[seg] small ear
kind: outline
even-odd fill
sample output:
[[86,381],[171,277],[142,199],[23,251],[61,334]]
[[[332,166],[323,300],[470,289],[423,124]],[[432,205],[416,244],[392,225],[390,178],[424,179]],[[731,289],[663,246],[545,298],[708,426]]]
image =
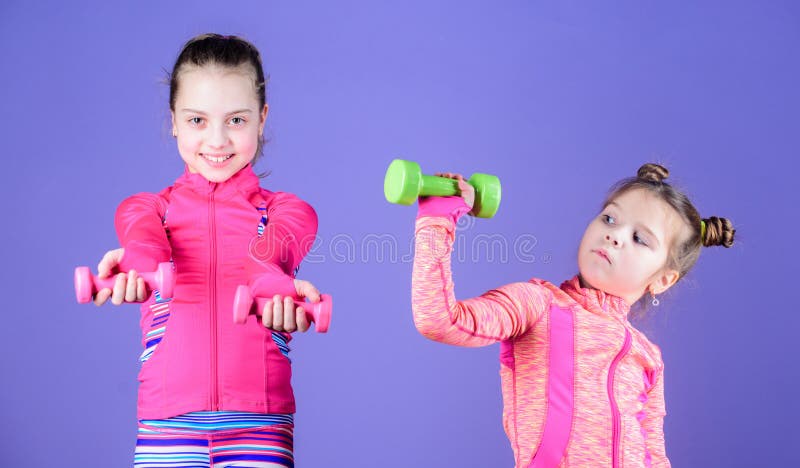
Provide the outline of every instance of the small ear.
[[260,114],[259,131],[259,136],[262,136],[265,123],[268,112],[268,106],[269,105],[265,104]]
[[170,112],[171,116],[172,129],[171,132],[173,137],[177,137],[177,131],[176,120],[175,115],[173,111]]
[[652,295],[657,295],[666,291],[676,283],[680,276],[678,271],[670,269],[665,269],[657,276],[654,279],[650,284],[648,289]]

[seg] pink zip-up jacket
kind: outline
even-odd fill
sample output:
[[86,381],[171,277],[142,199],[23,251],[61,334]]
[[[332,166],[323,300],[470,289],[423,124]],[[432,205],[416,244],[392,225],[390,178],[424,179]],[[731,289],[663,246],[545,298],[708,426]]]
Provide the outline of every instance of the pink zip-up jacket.
[[664,403],[663,364],[659,349],[627,321],[629,307],[622,299],[594,289],[582,288],[577,276],[558,287],[540,279],[510,284],[487,292],[480,297],[456,301],[451,273],[451,255],[456,219],[467,210],[460,197],[423,199],[416,225],[416,247],[412,281],[412,304],[415,324],[421,333],[432,340],[454,345],[475,347],[500,342],[500,371],[504,404],[503,421],[518,467],[670,467],[665,451],[663,432]]
[[[176,273],[174,296],[171,301],[157,303],[155,295],[141,305],[142,343],[147,347],[159,340],[151,356],[143,362],[139,375],[138,419],[162,419],[193,411],[240,411],[287,414],[295,411],[290,362],[280,351],[269,330],[253,315],[246,324],[234,324],[232,310],[235,288],[241,284],[250,284],[258,295],[296,295],[292,276],[314,241],[317,229],[317,216],[312,208],[294,195],[263,189],[249,164],[224,183],[212,183],[200,175],[186,171],[174,184],[158,193],[141,193],[124,200],[117,209],[115,222],[120,244],[126,250],[120,265],[121,270],[153,271],[159,262],[173,261]],[[251,281],[258,272],[278,268],[286,274],[280,281]]]

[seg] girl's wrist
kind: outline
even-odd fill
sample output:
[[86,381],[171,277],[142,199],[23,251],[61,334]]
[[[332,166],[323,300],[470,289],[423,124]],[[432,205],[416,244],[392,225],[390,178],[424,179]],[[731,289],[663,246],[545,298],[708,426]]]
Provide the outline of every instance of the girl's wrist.
[[455,225],[459,218],[471,210],[462,197],[458,196],[448,196],[446,197],[423,197],[419,199],[419,206],[417,219],[424,217],[448,217]]

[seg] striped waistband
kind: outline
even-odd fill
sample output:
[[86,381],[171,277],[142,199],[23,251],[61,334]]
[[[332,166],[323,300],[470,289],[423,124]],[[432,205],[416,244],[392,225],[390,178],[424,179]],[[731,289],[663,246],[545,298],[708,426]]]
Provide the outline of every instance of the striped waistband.
[[165,429],[183,431],[207,432],[257,428],[267,426],[293,424],[293,414],[268,414],[245,412],[193,412],[166,419],[154,420],[140,420],[139,433],[157,433],[159,429]]

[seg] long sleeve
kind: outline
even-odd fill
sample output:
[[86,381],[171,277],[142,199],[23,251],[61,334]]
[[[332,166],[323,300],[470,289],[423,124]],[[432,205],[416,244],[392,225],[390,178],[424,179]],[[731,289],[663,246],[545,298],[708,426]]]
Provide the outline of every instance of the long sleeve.
[[124,200],[117,209],[115,217],[115,226],[119,241],[125,252],[119,267],[121,271],[127,271],[133,269],[143,272],[154,271],[159,263],[169,261],[171,257],[171,247],[162,223],[168,201],[160,194],[146,193],[139,193]]
[[259,271],[250,277],[249,284],[250,290],[254,297],[260,297],[271,298],[277,294],[283,296],[290,296],[296,299],[300,299],[295,287],[293,278],[279,269],[278,265],[267,264],[259,266]]
[[547,308],[552,294],[544,287],[531,283],[513,283],[487,292],[479,297],[456,302],[451,272],[451,254],[455,227],[450,217],[426,216],[418,219],[416,225],[415,255],[412,280],[412,306],[415,324],[420,333],[433,340],[449,344],[464,346],[482,346],[509,339],[526,332],[540,317]]
[[654,384],[648,392],[645,404],[643,418],[641,422],[646,438],[646,444],[649,456],[651,457],[651,466],[654,468],[669,468],[671,465],[666,455],[663,428],[663,419],[666,414],[665,407],[663,373],[663,368],[656,373]]
[[[275,264],[280,266],[283,271],[292,275],[311,248],[315,240],[318,226],[318,218],[313,208],[308,204],[292,194],[280,192],[275,192],[267,207],[267,214],[268,220],[263,235],[253,247],[252,252],[257,261],[264,264]],[[257,273],[257,268],[251,273]]]

